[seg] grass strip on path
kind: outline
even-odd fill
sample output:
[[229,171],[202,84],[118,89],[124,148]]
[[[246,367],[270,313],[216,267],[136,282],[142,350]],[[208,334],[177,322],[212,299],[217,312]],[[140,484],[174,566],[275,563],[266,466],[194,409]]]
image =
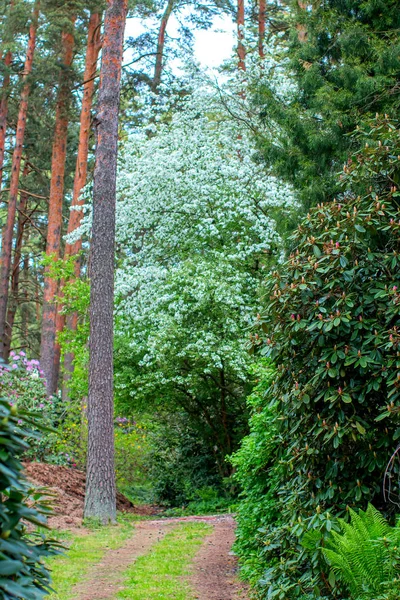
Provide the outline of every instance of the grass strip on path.
[[118,525],[102,526],[92,530],[88,533],[77,534],[66,531],[58,532],[56,537],[66,544],[65,554],[51,559],[47,563],[51,571],[52,579],[52,588],[56,591],[48,597],[52,600],[70,600],[73,596],[72,588],[85,577],[91,567],[100,561],[107,551],[117,549],[123,545],[127,538],[134,534],[133,519],[123,515],[119,520]]
[[119,592],[117,598],[127,600],[192,600],[194,596],[187,579],[192,561],[203,541],[205,536],[212,532],[212,527],[204,523],[184,523],[179,525],[166,535],[164,539],[158,543],[150,553],[138,558],[126,571],[123,583],[126,589]]

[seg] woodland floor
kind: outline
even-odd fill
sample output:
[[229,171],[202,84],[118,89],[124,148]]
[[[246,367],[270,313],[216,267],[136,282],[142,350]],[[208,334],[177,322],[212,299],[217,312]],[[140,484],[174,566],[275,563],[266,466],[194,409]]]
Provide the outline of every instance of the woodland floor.
[[[123,535],[118,541],[119,534],[115,530],[113,543],[104,542],[98,557],[79,573],[74,572],[74,580],[66,585],[63,592],[53,594],[51,598],[63,600],[116,600],[120,598],[147,600],[157,599],[186,600],[247,600],[248,596],[245,585],[237,579],[237,561],[231,549],[235,538],[235,519],[230,515],[165,518],[158,517],[159,508],[154,506],[136,507],[121,495],[118,499],[118,509],[130,514],[132,519],[145,519],[126,523]],[[55,496],[55,515],[48,521],[51,527],[79,537],[90,537],[94,534],[82,526],[84,487],[84,474],[67,468],[37,463],[26,463],[25,468],[28,478],[37,485],[46,486]],[[144,573],[145,580],[150,575],[156,583],[157,590],[144,588],[142,592],[137,580]],[[183,531],[196,525],[203,528],[203,533]],[[171,545],[165,544],[176,532],[176,540]],[[73,559],[68,551],[61,561]],[[188,542],[188,553],[184,550]],[[184,566],[180,569],[180,560]],[[197,535],[197,542],[192,541]]]
[[[177,582],[176,597],[180,597],[180,586],[184,583],[189,585],[188,600],[247,600],[246,588],[236,577],[237,564],[231,550],[234,539],[235,522],[232,516],[190,517],[141,521],[135,524],[133,534],[118,550],[109,550],[98,564],[94,565],[84,579],[71,589],[71,597],[75,600],[115,600],[125,588],[123,572],[139,558],[150,554],[167,533],[178,527],[181,523],[194,522],[204,522],[213,529],[205,538],[191,565],[185,582]],[[156,596],[160,598],[176,598],[169,594]],[[159,575],[162,582],[163,575]]]

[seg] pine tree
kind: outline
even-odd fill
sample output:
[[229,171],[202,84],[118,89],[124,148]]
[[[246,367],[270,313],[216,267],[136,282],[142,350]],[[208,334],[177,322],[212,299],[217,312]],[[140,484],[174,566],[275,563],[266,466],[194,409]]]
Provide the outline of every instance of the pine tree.
[[90,309],[90,349],[88,413],[88,443],[86,489],[84,516],[97,518],[104,522],[114,522],[116,517],[116,500],[114,458],[113,368],[114,264],[116,183],[118,140],[118,119],[124,33],[127,10],[127,0],[108,0],[105,20],[97,120],[97,141],[93,196],[93,221],[90,264],[91,284]]
[[[327,189],[332,199],[339,191],[336,175],[351,150],[352,138],[348,136],[360,122],[378,113],[396,116],[399,108],[398,84],[400,69],[400,44],[398,32],[400,27],[400,12],[397,0],[333,0],[313,3],[297,0],[291,4],[291,12],[283,12],[282,22],[286,22],[286,35],[282,44],[288,59],[287,76],[296,87],[290,99],[279,99],[266,79],[257,86],[257,100],[261,105],[262,117],[266,124],[273,122],[278,126],[274,128],[274,136],[260,138],[260,148],[267,163],[273,166],[276,174],[293,183],[298,190],[304,208],[325,200]],[[269,32],[274,33],[275,29],[272,25]]]
[[[88,29],[88,37],[84,76],[84,87],[81,111],[79,139],[72,201],[67,233],[71,234],[80,224],[84,212],[78,208],[83,206],[81,196],[82,190],[86,183],[88,166],[89,144],[92,105],[95,89],[95,76],[97,69],[97,62],[101,44],[100,28],[101,24],[101,16],[100,12],[93,12],[90,17]],[[75,256],[75,277],[79,278],[81,270],[81,260],[80,253],[82,246],[81,238],[73,243],[66,243],[64,257]],[[73,356],[70,352],[64,358],[64,370],[65,378],[68,379],[73,369]],[[67,328],[73,332],[77,327],[78,315],[74,313],[67,316]],[[65,318],[59,311],[58,318],[57,331],[61,332],[65,325]],[[59,345],[55,351],[59,352]]]
[[18,117],[15,147],[12,161],[10,189],[6,225],[3,232],[2,245],[2,259],[0,283],[0,355],[4,356],[6,344],[6,320],[8,300],[10,271],[11,267],[13,234],[16,212],[22,154],[25,132],[29,97],[30,91],[30,83],[29,76],[32,70],[32,66],[36,43],[36,34],[38,22],[39,10],[39,0],[35,2],[24,69],[24,78],[25,82],[22,90],[20,107]]
[[[64,194],[64,184],[69,117],[68,113],[71,89],[68,73],[73,60],[74,36],[71,30],[62,32],[63,60],[63,69],[60,73],[60,80],[57,103],[55,129],[53,145],[49,207],[46,254],[55,260],[59,258],[60,252],[62,221],[62,214]],[[40,362],[46,378],[48,393],[53,394],[57,390],[59,367],[55,352],[56,340],[57,306],[56,298],[58,290],[58,282],[50,275],[50,266],[46,266],[45,274],[42,325],[41,348]],[[73,27],[76,17],[72,16],[71,21]]]

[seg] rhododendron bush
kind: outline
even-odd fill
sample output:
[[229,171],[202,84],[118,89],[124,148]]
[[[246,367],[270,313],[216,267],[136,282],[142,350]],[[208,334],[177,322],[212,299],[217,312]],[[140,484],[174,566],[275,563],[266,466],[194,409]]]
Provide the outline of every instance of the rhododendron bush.
[[[8,400],[9,404],[19,410],[25,411],[32,415],[32,420],[31,434],[28,440],[29,445],[23,456],[28,459],[43,460],[54,462],[59,462],[63,464],[73,462],[73,457],[60,452],[58,435],[56,429],[65,419],[67,407],[63,407],[59,396],[47,396],[43,372],[40,368],[39,361],[34,359],[29,360],[24,351],[15,352],[13,350],[10,354],[10,364],[0,364],[0,393],[2,398]],[[40,427],[33,427],[36,421]],[[41,435],[36,434],[40,429]]]

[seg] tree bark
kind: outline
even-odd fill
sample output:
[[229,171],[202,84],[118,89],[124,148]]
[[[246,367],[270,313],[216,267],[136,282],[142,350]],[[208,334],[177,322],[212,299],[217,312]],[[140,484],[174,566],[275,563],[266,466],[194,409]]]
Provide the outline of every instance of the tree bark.
[[266,26],[265,28],[266,8],[266,0],[259,0],[258,23],[258,48],[259,56],[261,59],[265,58],[264,48],[265,32]]
[[90,271],[91,275],[89,365],[88,425],[87,471],[84,516],[98,518],[104,523],[116,521],[116,501],[114,453],[113,398],[113,334],[114,278],[115,216],[118,139],[118,120],[124,32],[127,13],[127,0],[108,0],[104,32],[97,121],[97,143],[93,195],[93,216]]
[[[24,215],[27,206],[28,198],[27,194],[21,193],[20,197],[17,229],[13,265],[11,276],[11,295],[8,307],[7,316],[5,341],[4,358],[8,359],[11,347],[12,336],[15,317],[18,306],[18,299],[19,283],[21,267],[22,245],[24,235],[24,231],[27,219]],[[25,163],[23,175],[25,178],[29,171],[27,163]]]
[[[84,79],[84,87],[80,119],[80,127],[78,148],[71,208],[72,208],[69,219],[67,233],[71,233],[79,227],[84,212],[80,208],[83,204],[80,198],[81,193],[86,183],[88,161],[91,115],[95,86],[95,78],[98,57],[101,46],[101,37],[100,33],[101,19],[101,13],[94,13],[90,16],[88,31],[88,40],[86,53]],[[64,257],[76,256],[74,271],[76,279],[80,277],[81,261],[79,254],[83,243],[79,240],[72,244],[66,243]],[[64,383],[69,379],[73,369],[73,356],[70,352],[64,356]],[[67,316],[67,327],[72,331],[76,330],[78,318],[76,314]],[[65,316],[58,310],[57,321],[57,334],[62,331],[65,325]],[[59,371],[60,357],[60,347],[56,340],[55,355],[55,370]],[[61,284],[60,296],[62,294],[63,283]]]
[[245,17],[244,0],[238,0],[237,9],[237,23],[238,39],[238,43],[237,52],[239,61],[238,66],[239,69],[245,71],[246,69],[245,61],[246,53],[244,43],[244,29]]
[[3,80],[0,107],[0,190],[2,184],[4,163],[5,149],[7,127],[8,109],[8,97],[10,81],[10,75],[9,70],[12,60],[12,54],[9,50],[6,54],[4,61],[4,65],[6,68],[6,72]]
[[154,92],[156,93],[160,84],[163,66],[163,62],[165,42],[166,28],[174,6],[174,0],[168,0],[164,13],[162,17],[158,35],[155,68],[152,87]]
[[[73,58],[74,37],[71,32],[64,31],[62,35],[63,61],[64,69],[61,71],[56,110],[55,129],[52,154],[50,191],[46,251],[46,255],[56,260],[60,258],[60,248],[62,232],[62,215],[64,188],[64,181],[69,117],[68,113],[71,94],[69,79],[66,75],[71,66]],[[54,358],[56,338],[57,304],[55,300],[58,292],[58,285],[56,280],[50,277],[50,268],[48,265],[45,270],[41,339],[40,362],[46,381],[48,394],[54,394],[57,388],[58,380],[58,372]],[[73,24],[76,18],[72,18]]]
[[[303,43],[307,42],[308,38],[308,34],[306,26],[304,24],[298,23],[296,26],[297,31],[298,39],[301,43]],[[298,4],[299,8],[303,11],[306,11],[308,7],[308,1],[298,0]]]
[[[7,51],[4,59],[5,75],[3,80],[0,104],[0,188],[1,190],[4,164],[5,148],[7,128],[8,108],[8,98],[10,82],[10,73],[9,68],[12,61],[12,55],[11,51]],[[12,10],[14,6],[14,0],[11,0],[10,5],[10,10]]]
[[9,289],[9,282],[11,265],[12,245],[15,221],[21,163],[22,153],[24,140],[30,87],[29,76],[32,70],[33,59],[36,43],[36,35],[39,12],[39,0],[36,0],[33,13],[30,29],[27,53],[24,68],[24,78],[25,82],[21,94],[21,99],[17,123],[17,127],[15,145],[12,161],[9,198],[6,224],[3,231],[2,242],[1,268],[0,287],[0,356],[4,357],[7,309]]

